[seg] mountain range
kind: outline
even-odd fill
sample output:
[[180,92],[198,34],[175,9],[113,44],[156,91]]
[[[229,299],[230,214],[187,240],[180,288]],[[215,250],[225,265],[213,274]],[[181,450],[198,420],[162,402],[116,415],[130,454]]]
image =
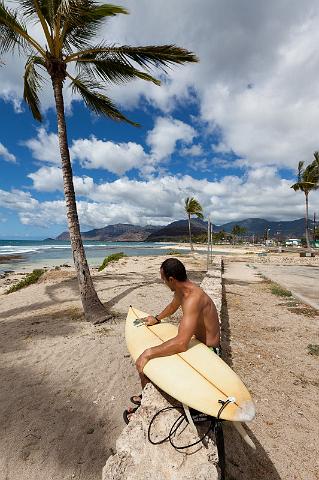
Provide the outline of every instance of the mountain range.
[[[99,229],[95,229],[82,233],[83,240],[116,241],[178,241],[188,236],[188,220],[177,220],[165,226],[143,226],[127,224],[121,224],[109,225]],[[223,231],[230,233],[236,224],[246,229],[246,235],[264,236],[268,229],[268,238],[299,238],[304,236],[305,226],[305,222],[304,218],[291,221],[273,221],[257,218],[249,218],[243,220],[230,222],[220,225],[213,225],[213,232]],[[192,236],[196,236],[207,232],[207,222],[194,218],[191,220]],[[64,232],[56,237],[56,240],[69,240],[69,232]],[[309,228],[313,228],[313,223],[310,219],[309,224]]]

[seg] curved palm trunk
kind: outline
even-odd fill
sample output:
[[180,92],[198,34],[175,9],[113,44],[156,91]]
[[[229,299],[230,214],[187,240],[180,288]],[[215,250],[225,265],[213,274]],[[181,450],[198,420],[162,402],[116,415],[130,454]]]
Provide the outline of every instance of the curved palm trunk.
[[67,137],[62,89],[63,81],[59,78],[52,78],[53,87],[56,106],[59,143],[61,158],[67,218],[71,244],[74,262],[77,275],[81,299],[86,319],[94,323],[99,323],[109,318],[106,309],[99,299],[93,285],[81,237],[74,189],[72,169],[69,152]]
[[306,206],[305,215],[306,213],[305,220],[306,234],[306,238],[307,248],[309,249],[311,248],[310,243],[309,237],[308,222],[309,213],[308,212],[308,193],[305,193],[306,201]]
[[191,223],[190,218],[191,220],[190,214],[188,214],[188,219],[189,231],[190,247],[191,250],[194,251],[194,248],[192,243],[191,228]]

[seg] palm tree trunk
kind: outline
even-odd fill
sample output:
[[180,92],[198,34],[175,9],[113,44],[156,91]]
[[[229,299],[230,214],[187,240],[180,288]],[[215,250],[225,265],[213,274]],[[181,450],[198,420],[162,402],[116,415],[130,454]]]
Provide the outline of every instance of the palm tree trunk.
[[111,317],[107,313],[106,309],[99,299],[93,285],[81,237],[74,189],[72,168],[70,160],[65,119],[63,95],[62,92],[63,81],[60,77],[56,78],[52,77],[52,81],[56,106],[59,143],[61,158],[67,218],[74,263],[79,285],[80,295],[86,319],[94,323],[100,323]]
[[305,193],[306,201],[306,212],[305,210],[306,216],[305,215],[306,238],[307,248],[309,249],[311,248],[310,243],[309,237],[308,222],[309,213],[308,212],[308,195],[309,194]]
[[191,223],[190,218],[191,220],[190,214],[188,214],[188,218],[189,232],[190,246],[190,248],[193,252],[194,248],[192,243],[191,228]]

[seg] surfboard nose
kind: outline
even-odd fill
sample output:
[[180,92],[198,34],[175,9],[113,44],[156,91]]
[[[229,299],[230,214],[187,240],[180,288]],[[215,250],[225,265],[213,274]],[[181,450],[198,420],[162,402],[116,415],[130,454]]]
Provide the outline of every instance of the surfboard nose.
[[254,402],[252,400],[248,400],[241,403],[237,411],[235,416],[234,421],[244,422],[248,422],[253,420],[254,419],[256,414],[256,410]]

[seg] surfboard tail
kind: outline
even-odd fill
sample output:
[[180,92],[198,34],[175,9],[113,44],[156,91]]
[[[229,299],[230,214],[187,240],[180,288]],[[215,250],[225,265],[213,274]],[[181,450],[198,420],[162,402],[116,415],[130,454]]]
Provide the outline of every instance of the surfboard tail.
[[247,400],[243,402],[242,402],[239,407],[234,418],[234,421],[241,422],[247,422],[251,421],[255,418],[256,412],[255,405],[253,401],[251,400]]

